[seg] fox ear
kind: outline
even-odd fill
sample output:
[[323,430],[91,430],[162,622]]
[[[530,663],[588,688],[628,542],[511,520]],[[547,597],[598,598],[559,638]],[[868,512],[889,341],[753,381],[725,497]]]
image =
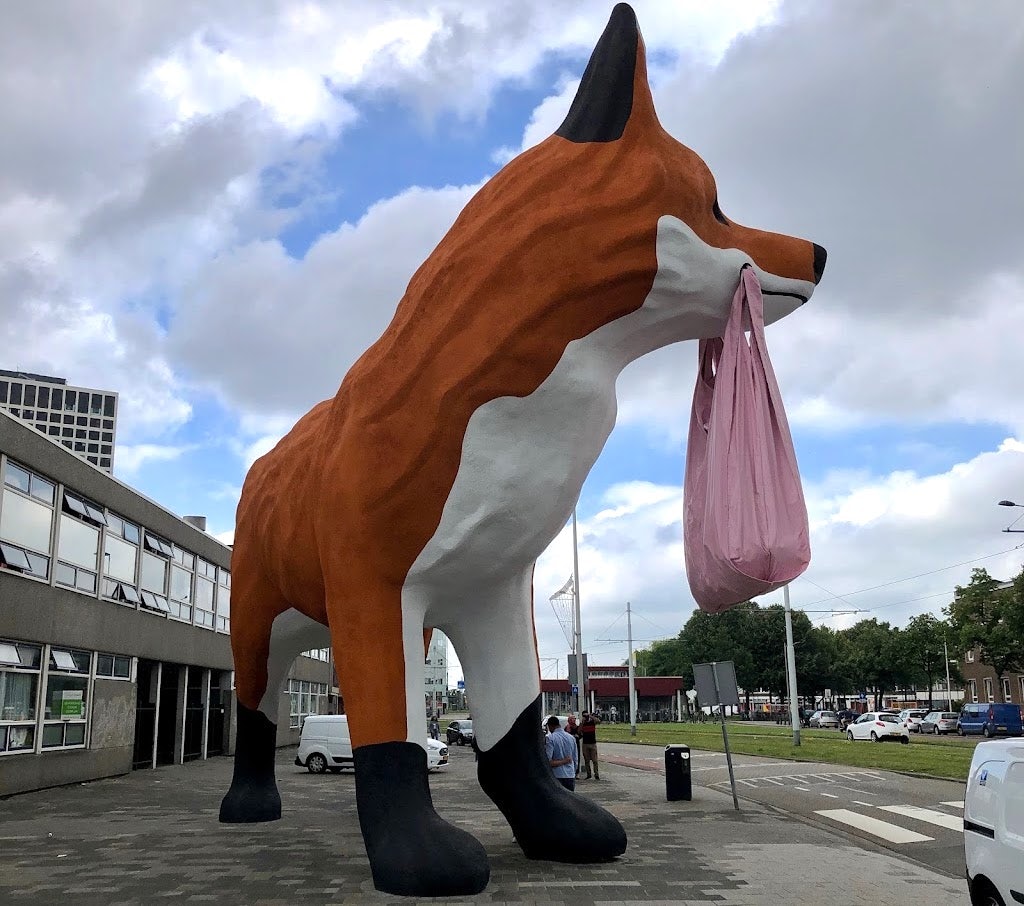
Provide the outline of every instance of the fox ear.
[[[612,142],[621,138],[636,104],[654,112],[648,84],[645,54],[636,15],[628,3],[619,3],[614,7],[607,25],[592,54],[575,97],[566,118],[555,134],[572,142]],[[634,97],[635,90],[643,92],[644,97]]]

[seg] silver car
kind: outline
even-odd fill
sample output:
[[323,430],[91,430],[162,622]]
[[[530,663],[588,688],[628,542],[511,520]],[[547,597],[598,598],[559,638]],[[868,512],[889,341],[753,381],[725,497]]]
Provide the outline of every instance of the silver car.
[[809,727],[838,729],[840,725],[837,713],[830,710],[818,710],[813,713],[808,722]]

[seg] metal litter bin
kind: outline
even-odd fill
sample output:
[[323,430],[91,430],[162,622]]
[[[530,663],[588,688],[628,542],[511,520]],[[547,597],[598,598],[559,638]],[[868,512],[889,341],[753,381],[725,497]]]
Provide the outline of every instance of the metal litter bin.
[[668,801],[676,801],[681,800],[690,801],[692,797],[692,789],[690,747],[684,745],[667,745],[665,752],[666,797]]

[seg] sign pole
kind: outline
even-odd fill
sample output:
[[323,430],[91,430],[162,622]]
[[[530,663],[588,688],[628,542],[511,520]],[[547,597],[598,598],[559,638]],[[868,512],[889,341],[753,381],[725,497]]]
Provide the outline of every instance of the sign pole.
[[791,724],[793,735],[793,747],[801,746],[800,729],[800,721],[797,700],[798,693],[795,660],[795,649],[793,636],[789,587],[788,583],[784,588],[784,598],[785,620],[787,661],[786,665],[789,690]]
[[732,795],[735,810],[739,810],[735,779],[729,744],[724,711],[724,706],[721,702],[721,697],[717,671],[717,663],[712,661],[712,673],[714,680],[714,687],[722,723],[723,738]]
[[573,568],[574,620],[574,649],[576,668],[577,689],[575,693],[575,711],[579,716],[586,705],[586,679],[584,675],[584,659],[582,649],[581,618],[581,609],[579,587],[579,576],[577,522],[576,506],[572,512]]

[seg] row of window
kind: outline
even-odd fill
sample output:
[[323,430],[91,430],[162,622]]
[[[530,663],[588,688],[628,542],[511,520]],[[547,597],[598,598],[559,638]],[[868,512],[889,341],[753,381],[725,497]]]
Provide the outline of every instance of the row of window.
[[289,680],[290,718],[290,728],[300,728],[305,717],[309,715],[327,713],[329,687],[324,683],[295,680]]
[[59,387],[40,386],[30,383],[23,384],[15,381],[0,380],[0,405],[21,406],[32,408],[59,410],[102,416],[112,419],[115,417],[116,395]]
[[96,677],[132,681],[132,657],[0,639],[0,755],[86,747],[88,737],[92,685]]
[[[985,699],[989,703],[995,703],[994,679],[990,678],[983,678]],[[1002,683],[1003,702],[1009,703],[1013,701],[1011,680],[1004,676]],[[970,679],[967,683],[967,693],[973,703],[979,703],[979,698],[976,680]],[[1017,677],[1019,685],[1020,701],[1024,703],[1024,674]]]
[[221,632],[229,632],[230,572],[174,544],[26,468],[8,460],[3,465],[3,492],[0,498],[0,567],[93,596],[98,596]]

